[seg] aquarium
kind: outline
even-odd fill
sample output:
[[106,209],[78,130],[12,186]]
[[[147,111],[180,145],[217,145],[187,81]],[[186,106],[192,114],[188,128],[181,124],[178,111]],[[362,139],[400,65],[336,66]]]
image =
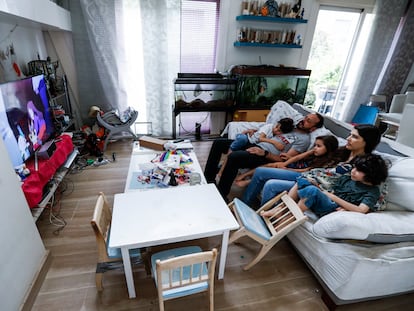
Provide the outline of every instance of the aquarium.
[[237,66],[231,69],[231,74],[237,81],[236,94],[235,98],[237,109],[268,109],[278,100],[283,100],[292,104],[295,103],[303,104],[307,89],[309,78],[311,71],[302,69],[270,66]]
[[235,104],[234,98],[235,98],[236,81],[218,74],[185,73],[179,73],[177,78],[174,83],[175,105],[174,111],[177,113],[185,111],[226,111],[232,109]]

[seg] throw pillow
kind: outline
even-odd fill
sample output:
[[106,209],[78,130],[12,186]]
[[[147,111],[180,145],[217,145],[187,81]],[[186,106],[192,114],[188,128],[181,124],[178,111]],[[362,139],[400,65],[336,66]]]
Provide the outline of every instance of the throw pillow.
[[414,223],[414,213],[410,212],[385,211],[381,212],[374,212],[366,214],[356,212],[344,211],[340,211],[331,213],[319,219],[313,226],[313,230],[316,235],[326,238],[333,239],[348,239],[361,240],[379,243],[392,243],[410,241],[414,241],[414,228],[412,224]]
[[295,109],[288,103],[282,100],[278,100],[271,108],[271,109],[266,119],[266,123],[276,124],[280,119],[285,118],[292,118],[294,122],[294,124],[298,123],[299,121],[303,119],[303,115],[300,113]]
[[389,175],[387,179],[387,210],[402,211],[414,211],[413,197],[414,181],[414,158],[404,158],[399,160],[395,161],[389,170]]

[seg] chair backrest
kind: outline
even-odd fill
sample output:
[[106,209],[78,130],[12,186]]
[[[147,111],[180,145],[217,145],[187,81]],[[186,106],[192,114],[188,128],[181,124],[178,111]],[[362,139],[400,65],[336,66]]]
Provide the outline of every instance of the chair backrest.
[[387,99],[386,95],[372,94],[371,96],[370,94],[369,101],[370,101],[368,105],[371,106],[375,106],[379,108],[379,110],[386,111],[387,105],[386,107]]
[[389,113],[402,113],[404,109],[405,104],[407,99],[407,95],[405,94],[394,94],[390,106]]
[[108,237],[110,230],[112,215],[109,205],[104,194],[101,191],[96,202],[93,216],[91,221],[91,225],[94,231],[96,239],[98,250],[98,258],[100,262],[105,262],[109,260],[107,249],[107,243]]
[[398,133],[396,139],[396,141],[407,146],[414,147],[414,138],[413,134],[414,130],[414,104],[410,104],[408,102],[405,106],[402,116],[402,118],[399,126]]
[[214,291],[214,278],[217,255],[217,249],[212,249],[211,251],[207,251],[183,255],[163,260],[156,260],[156,280],[159,298],[160,310],[163,310],[163,301],[196,293],[208,290],[210,291],[210,307],[211,311],[214,301],[213,295]]
[[376,106],[369,106],[361,104],[359,108],[354,116],[352,120],[352,124],[370,124],[375,125],[378,114],[379,110],[380,109]]
[[283,229],[290,230],[290,224],[296,223],[298,225],[306,221],[307,217],[305,216],[303,212],[292,198],[287,194],[283,194],[280,198],[280,203],[276,207],[276,211],[272,216],[263,218],[269,230],[272,234],[272,236],[282,233]]

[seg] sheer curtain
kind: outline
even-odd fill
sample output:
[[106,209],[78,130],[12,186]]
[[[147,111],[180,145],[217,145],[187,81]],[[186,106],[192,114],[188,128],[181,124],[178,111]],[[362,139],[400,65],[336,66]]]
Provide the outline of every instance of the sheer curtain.
[[120,16],[120,1],[102,0],[80,0],[80,4],[85,21],[85,27],[87,31],[90,44],[95,62],[98,75],[107,103],[95,103],[104,110],[117,109],[122,111],[126,109],[125,90],[122,81],[122,73],[121,69],[118,65],[118,60],[123,58],[120,54],[123,52],[122,43],[117,39],[122,28],[118,22],[117,16]]
[[142,41],[145,84],[141,86],[145,89],[146,98],[147,120],[152,122],[154,135],[164,135],[171,136],[172,132],[172,109],[174,101],[174,92],[173,81],[179,71],[180,51],[180,0],[139,0],[140,5],[142,26]]
[[114,108],[122,111],[128,106],[132,106],[139,111],[138,121],[152,123],[152,134],[159,136],[170,136],[172,132],[172,108],[174,99],[173,86],[173,80],[179,70],[180,24],[180,0],[142,0],[138,1],[128,0],[119,1],[103,0],[80,0],[82,10],[88,35],[102,88],[110,107],[102,107],[103,109]]

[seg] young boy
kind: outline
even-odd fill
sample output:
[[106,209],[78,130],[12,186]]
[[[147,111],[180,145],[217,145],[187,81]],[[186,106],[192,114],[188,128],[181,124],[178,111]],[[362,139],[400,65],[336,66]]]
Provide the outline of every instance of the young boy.
[[272,144],[279,150],[283,150],[287,144],[285,139],[282,134],[291,132],[294,128],[293,120],[290,118],[282,118],[276,125],[266,124],[259,128],[256,132],[251,135],[244,132],[240,134],[237,134],[235,139],[230,146],[230,152],[233,151],[246,149],[247,146],[256,144],[260,142],[267,142]]
[[[249,131],[237,134],[235,140],[231,144],[227,155],[233,151],[246,149],[251,146],[263,142],[269,143],[273,145],[276,149],[283,152],[285,148],[291,144],[288,138],[282,135],[291,132],[294,128],[293,119],[289,118],[282,118],[276,125],[270,124],[266,124],[261,127],[255,132],[253,134]],[[226,163],[227,157],[223,163],[217,175],[219,178],[223,171]]]
[[[388,168],[386,163],[380,156],[372,154],[367,154],[356,157],[353,162],[353,168],[350,174],[346,174],[335,180],[332,188],[332,192],[325,191],[311,181],[304,177],[299,177],[295,186],[290,190],[289,195],[296,200],[299,199],[298,206],[304,211],[310,208],[319,218],[334,211],[343,210],[367,213],[370,211],[375,211],[375,206],[380,196],[379,185],[384,182],[388,175]],[[262,213],[263,216],[269,216],[275,212],[267,211]]]

